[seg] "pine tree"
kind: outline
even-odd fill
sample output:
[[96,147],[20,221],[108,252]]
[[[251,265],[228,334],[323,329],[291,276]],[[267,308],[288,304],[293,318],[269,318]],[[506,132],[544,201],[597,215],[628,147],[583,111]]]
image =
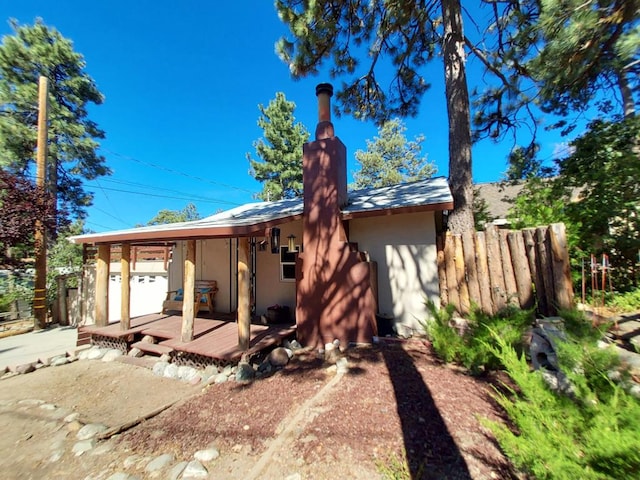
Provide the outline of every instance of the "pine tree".
[[[417,114],[420,100],[428,85],[422,68],[433,58],[438,46],[443,59],[449,127],[449,180],[454,200],[454,209],[449,218],[448,224],[451,230],[458,233],[473,229],[470,107],[465,65],[466,57],[460,0],[441,0],[437,2],[395,2],[342,0],[330,2],[300,2],[296,0],[276,0],[276,7],[281,18],[289,27],[294,40],[282,38],[277,45],[278,52],[295,77],[318,73],[319,66],[327,60],[333,63],[331,73],[333,77],[352,77],[336,95],[343,112],[361,119],[372,119],[380,123],[395,115],[405,116]],[[388,88],[384,88],[376,74],[385,62],[393,66],[394,72]],[[359,61],[368,53],[369,64]]]
[[354,173],[355,188],[379,187],[429,178],[436,172],[436,167],[432,162],[428,162],[425,156],[422,156],[422,143],[425,137],[421,135],[410,141],[405,137],[406,127],[398,117],[384,123],[378,130],[378,135],[373,141],[367,140],[367,151],[359,150],[354,154],[360,166],[360,170]]
[[10,22],[15,34],[3,37],[0,47],[0,167],[23,176],[27,175],[35,160],[36,130],[38,111],[38,80],[41,75],[49,78],[49,139],[47,183],[52,194],[57,197],[60,210],[68,210],[83,217],[85,207],[91,204],[92,195],[83,188],[82,181],[109,174],[104,158],[97,153],[99,145],[97,140],[104,138],[104,133],[88,116],[87,107],[91,104],[100,105],[103,101],[103,97],[92,78],[84,71],[85,63],[83,56],[74,51],[72,42],[55,29],[45,25],[40,18],[32,25],[19,26],[14,19]]
[[248,152],[247,157],[250,163],[250,174],[257,180],[263,183],[263,191],[257,196],[263,200],[271,201],[301,196],[303,188],[302,177],[302,165],[303,145],[309,138],[309,133],[301,123],[296,123],[294,115],[295,103],[287,100],[283,92],[277,92],[275,98],[270,101],[266,108],[261,103],[258,107],[261,113],[257,123],[264,132],[264,137],[252,143],[260,160],[254,160]]
[[199,220],[201,217],[197,210],[197,207],[192,203],[188,203],[183,210],[172,210],[164,209],[159,211],[157,215],[150,220],[147,224],[149,226],[173,223]]

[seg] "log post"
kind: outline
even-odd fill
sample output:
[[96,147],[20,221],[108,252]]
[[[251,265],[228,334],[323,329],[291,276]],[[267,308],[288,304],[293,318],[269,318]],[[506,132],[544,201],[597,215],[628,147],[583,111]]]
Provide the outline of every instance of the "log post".
[[460,309],[459,311],[461,315],[468,315],[470,312],[471,306],[467,281],[465,271],[465,261],[461,236],[457,234],[453,236],[454,242],[455,256],[454,263],[455,261],[456,282],[459,289]]
[[564,224],[560,223],[550,224],[549,230],[553,275],[555,294],[555,300],[559,309],[567,310],[573,308],[573,289],[565,228]]
[[447,305],[449,301],[448,298],[447,281],[445,264],[444,239],[444,234],[439,234],[436,239],[437,251],[437,263],[439,283],[440,298],[441,306]]
[[508,232],[500,229],[499,234],[500,251],[502,258],[502,265],[508,305],[519,306],[518,292],[516,282],[512,260],[511,252],[507,240],[507,236]]
[[490,277],[487,260],[487,252],[484,232],[476,232],[476,236],[475,247],[477,263],[479,289],[482,309],[487,314],[492,315],[495,311],[491,295],[491,288]]
[[189,342],[193,340],[194,330],[195,304],[195,270],[196,240],[189,240],[186,242],[187,246],[186,256],[184,261],[183,298],[183,303],[182,314],[183,318],[182,323],[181,342]]
[[462,235],[462,243],[465,267],[467,275],[467,279],[470,301],[472,305],[480,306],[482,305],[479,286],[474,239],[474,233],[470,231],[465,231]]
[[110,244],[102,244],[98,246],[98,252],[96,264],[95,296],[95,324],[98,326],[104,326],[108,325],[108,297],[110,258]]
[[485,230],[485,236],[487,252],[487,260],[489,271],[491,290],[491,294],[495,313],[505,308],[506,304],[506,290],[502,265],[502,260],[500,248],[498,228],[494,225],[488,225]]
[[123,244],[121,248],[121,313],[120,326],[121,330],[128,330],[130,327],[130,272],[131,250],[131,244]]
[[241,350],[248,350],[250,343],[250,282],[249,259],[249,239],[245,237],[238,239],[238,336],[238,345]]
[[457,282],[456,281],[455,256],[455,244],[452,233],[447,231],[445,238],[444,251],[446,275],[447,284],[448,300],[450,304],[454,305],[455,309],[460,313],[460,300]]
[[58,276],[56,280],[57,282],[58,313],[58,321],[61,326],[69,326],[69,321],[67,305],[67,285],[66,287],[67,277],[65,276]]
[[546,316],[551,316],[557,314],[554,291],[552,268],[550,256],[549,238],[548,227],[538,227],[536,230],[536,244],[539,262],[538,266],[543,282],[547,308],[546,312],[540,312]]
[[527,256],[525,252],[525,245],[522,231],[507,233],[507,242],[511,252],[511,256],[517,289],[520,307],[524,309],[529,309],[533,307],[534,303],[531,273]]

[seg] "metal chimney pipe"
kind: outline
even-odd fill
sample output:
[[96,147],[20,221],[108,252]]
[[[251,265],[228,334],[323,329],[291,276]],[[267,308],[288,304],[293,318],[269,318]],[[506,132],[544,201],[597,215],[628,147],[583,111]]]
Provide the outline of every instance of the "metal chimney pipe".
[[331,122],[331,108],[330,99],[333,94],[333,86],[328,83],[321,83],[316,86],[316,93],[318,100],[318,124],[316,128],[316,140],[334,137],[334,133],[333,126]]

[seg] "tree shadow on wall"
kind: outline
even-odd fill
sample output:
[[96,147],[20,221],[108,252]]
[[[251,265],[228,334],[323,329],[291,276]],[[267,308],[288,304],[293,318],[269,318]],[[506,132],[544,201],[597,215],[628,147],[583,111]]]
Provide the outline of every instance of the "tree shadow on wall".
[[410,352],[398,347],[389,346],[381,349],[382,354],[388,370],[395,394],[397,413],[401,423],[407,462],[411,480],[432,479],[449,479],[472,480],[467,466],[438,409],[426,384],[416,366]]

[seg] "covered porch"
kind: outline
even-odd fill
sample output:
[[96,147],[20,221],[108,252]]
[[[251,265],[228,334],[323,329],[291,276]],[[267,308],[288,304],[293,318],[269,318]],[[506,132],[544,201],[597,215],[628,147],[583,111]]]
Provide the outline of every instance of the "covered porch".
[[[163,314],[152,314],[131,319],[129,328],[123,329],[119,321],[105,326],[92,325],[79,327],[78,336],[80,342],[87,340],[102,346],[119,349],[125,353],[136,347],[144,352],[158,355],[165,354],[170,356],[173,363],[201,367],[211,364],[237,363],[245,355],[250,356],[272,346],[280,344],[284,340],[295,335],[296,325],[264,325],[251,322],[248,329],[248,348],[241,348],[238,342],[238,324],[231,314],[214,314],[213,318],[205,318],[195,317],[193,323],[193,337],[183,342],[182,335],[183,317],[179,315]],[[141,341],[145,336],[152,337],[155,343]]]

